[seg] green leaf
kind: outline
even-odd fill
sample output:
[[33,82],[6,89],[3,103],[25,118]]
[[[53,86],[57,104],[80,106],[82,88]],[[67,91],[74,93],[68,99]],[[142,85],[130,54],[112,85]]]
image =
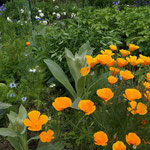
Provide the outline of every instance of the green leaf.
[[19,109],[19,111],[18,116],[20,120],[25,120],[27,116],[27,112],[25,108],[25,106],[24,108],[22,104]]
[[17,133],[12,130],[13,129],[5,128],[0,128],[0,135],[3,136],[17,137]]
[[11,106],[13,105],[5,103],[0,102],[0,109],[6,109],[10,107]]
[[82,99],[79,97],[76,99],[75,100],[72,104],[71,108],[78,109],[80,109],[78,107],[79,101]]
[[71,94],[74,98],[76,98],[76,94],[74,89],[73,88],[64,72],[60,67],[58,64],[53,61],[49,59],[45,59],[44,61],[47,65],[49,69],[55,78],[62,84],[66,87],[66,88]]

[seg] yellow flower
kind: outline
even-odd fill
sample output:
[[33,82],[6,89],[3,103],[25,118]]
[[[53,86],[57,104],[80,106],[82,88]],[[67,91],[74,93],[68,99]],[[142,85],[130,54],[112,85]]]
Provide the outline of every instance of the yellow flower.
[[102,131],[99,131],[95,133],[94,133],[93,137],[94,135],[95,144],[98,145],[102,146],[106,146],[108,141],[108,137],[106,133]]
[[139,46],[137,46],[133,44],[129,44],[129,48],[131,52],[135,51],[135,50],[139,49]]
[[143,61],[142,66],[149,65],[150,65],[150,57],[144,56],[140,54],[139,56],[144,62]]
[[48,132],[42,131],[44,132],[41,132],[39,136],[40,136],[40,141],[44,143],[47,142],[51,142],[52,139],[54,139],[53,134],[54,136],[54,132],[51,130],[46,131]]
[[52,104],[52,105],[57,111],[61,111],[69,107],[71,107],[72,103],[71,99],[67,97],[57,97]]
[[79,109],[80,109],[85,112],[85,115],[89,115],[95,111],[96,110],[96,106],[94,104],[91,100],[80,100],[79,104],[78,105]]
[[146,75],[146,79],[150,84],[150,73],[147,73]]
[[141,143],[141,139],[138,137],[136,133],[130,132],[130,134],[129,132],[127,136],[126,134],[126,141],[130,146],[131,144],[137,146]]
[[41,115],[40,117],[40,112],[38,111],[32,111],[28,113],[28,115],[29,119],[25,119],[24,121],[24,125],[28,127],[28,130],[35,131],[40,131],[42,127],[42,125],[46,124],[48,121],[48,117],[45,115]]
[[97,95],[102,99],[107,102],[109,100],[114,96],[114,94],[110,88],[105,88],[101,89],[98,89],[97,91]]
[[115,54],[110,50],[104,50],[106,51],[101,50],[101,53],[104,55],[108,55],[113,56]]
[[130,101],[133,101],[137,99],[140,99],[142,96],[140,92],[136,89],[126,89],[125,92],[126,93],[122,95]]
[[144,63],[144,61],[143,60],[139,58],[138,60],[137,57],[138,56],[131,56],[130,54],[130,58],[128,57],[126,58],[129,63],[133,66],[135,66],[139,64]]
[[126,66],[128,64],[128,60],[127,62],[124,58],[117,58],[117,63],[119,66],[120,67]]
[[30,44],[30,42],[26,42],[26,46],[29,46]]
[[143,95],[149,100],[150,103],[150,91],[146,91],[147,92]]
[[143,84],[145,88],[145,89],[150,90],[150,83],[148,82],[144,82]]
[[90,67],[86,66],[88,67],[85,67],[81,68],[80,72],[82,76],[84,76],[88,75],[90,71]]
[[126,150],[126,145],[121,141],[116,141],[118,142],[114,143],[112,148],[114,149],[112,150]]
[[134,75],[130,72],[132,71],[126,70],[124,71],[120,71],[120,74],[124,80],[127,80],[135,78],[134,77]]
[[120,52],[123,57],[124,57],[130,54],[130,52],[126,50],[122,49],[121,48]]
[[93,58],[92,56],[88,55],[85,56],[86,58],[87,63],[90,68],[95,66],[95,65],[99,63],[97,60],[97,58]]
[[117,50],[117,46],[113,45],[111,45],[109,46],[112,51],[113,51]]
[[112,75],[116,75],[120,70],[119,68],[110,67],[109,70],[110,70]]
[[115,84],[118,80],[117,78],[113,76],[110,76],[107,78],[109,83],[111,84]]
[[98,54],[96,57],[98,62],[102,65],[105,65],[111,62],[112,61],[112,57],[110,55],[106,55]]
[[131,107],[126,108],[129,110],[127,111],[130,111],[133,115],[137,114],[141,115],[145,115],[148,111],[147,110],[147,106],[144,104],[140,102],[137,104],[137,102],[133,101],[129,102],[129,103]]

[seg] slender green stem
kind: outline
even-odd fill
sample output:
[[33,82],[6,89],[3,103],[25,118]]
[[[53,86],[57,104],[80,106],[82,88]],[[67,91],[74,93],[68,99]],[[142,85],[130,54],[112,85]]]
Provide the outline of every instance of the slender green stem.
[[30,14],[31,12],[30,17],[33,25],[33,20],[32,9],[31,4],[31,0],[28,0],[29,4]]

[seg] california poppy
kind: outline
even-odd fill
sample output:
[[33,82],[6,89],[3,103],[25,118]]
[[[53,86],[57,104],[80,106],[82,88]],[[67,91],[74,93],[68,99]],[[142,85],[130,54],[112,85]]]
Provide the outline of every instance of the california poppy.
[[146,91],[147,92],[143,95],[150,101],[150,91]]
[[109,55],[98,54],[96,57],[98,62],[102,65],[105,65],[111,62],[112,61],[112,57]]
[[124,57],[130,54],[130,52],[126,50],[122,49],[121,48],[120,52],[123,57]]
[[26,46],[29,46],[30,44],[30,42],[26,42]]
[[113,56],[115,54],[110,50],[104,50],[106,51],[102,50],[100,52],[104,55],[108,55]]
[[106,146],[108,141],[108,137],[106,133],[102,131],[99,131],[95,133],[94,133],[93,137],[94,135],[95,144],[98,145],[102,146]]
[[112,75],[116,75],[120,70],[119,68],[111,67],[109,69]]
[[95,111],[96,107],[92,101],[90,100],[80,100],[79,104],[78,105],[79,109],[80,109],[85,112],[85,115],[89,115]]
[[97,95],[102,99],[107,102],[109,100],[114,96],[114,94],[110,88],[105,88],[101,89],[98,89],[97,91]]
[[117,78],[113,76],[109,76],[107,79],[110,84],[114,84],[119,80]]
[[117,46],[113,45],[111,45],[109,46],[112,51],[113,51],[117,50]]
[[150,73],[147,73],[146,75],[146,79],[150,84]]
[[141,58],[137,59],[137,56],[133,56],[129,55],[131,56],[126,58],[129,63],[133,66],[137,66],[136,65],[144,63],[144,62]]
[[142,96],[140,92],[136,89],[126,89],[125,92],[126,93],[122,95],[130,101],[137,100],[135,99],[140,99]]
[[150,83],[148,82],[144,82],[143,84],[145,88],[145,89],[150,90]]
[[126,66],[128,64],[128,60],[127,62],[124,58],[117,58],[117,63],[119,66],[120,67]]
[[41,132],[39,136],[40,136],[40,141],[44,143],[47,142],[51,142],[52,139],[54,139],[53,134],[54,136],[54,132],[51,130],[46,131],[48,132],[42,131],[44,132]]
[[139,56],[144,62],[143,61],[142,66],[149,65],[150,65],[150,57],[144,56],[141,54]]
[[126,150],[126,146],[122,141],[118,141],[114,143],[112,149],[115,150]]
[[82,76],[84,76],[88,75],[90,71],[90,67],[86,66],[88,67],[85,67],[81,68],[80,72]]
[[61,111],[69,107],[71,107],[72,103],[71,99],[67,97],[57,97],[52,104],[54,108],[58,111]]
[[135,51],[135,50],[139,49],[139,46],[137,46],[133,44],[129,44],[129,48],[131,52]]
[[123,80],[127,80],[135,78],[134,77],[134,75],[130,72],[132,71],[126,70],[124,71],[120,71],[120,74],[123,79]]
[[126,134],[126,141],[130,146],[131,144],[137,146],[141,143],[141,139],[139,137],[136,133],[130,132],[130,134],[129,132],[127,136]]
[[42,127],[42,125],[46,124],[48,121],[48,117],[45,115],[41,115],[40,117],[40,112],[38,111],[32,111],[28,113],[28,115],[29,119],[25,119],[24,121],[24,125],[28,127],[28,130],[35,131],[40,131]]

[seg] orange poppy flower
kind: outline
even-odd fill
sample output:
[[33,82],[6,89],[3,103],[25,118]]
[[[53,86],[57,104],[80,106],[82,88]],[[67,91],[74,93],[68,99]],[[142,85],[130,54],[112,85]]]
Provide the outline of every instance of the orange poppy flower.
[[134,77],[134,75],[130,72],[132,71],[126,70],[124,71],[120,71],[120,74],[124,80],[127,80],[135,78]]
[[127,62],[124,58],[117,58],[117,63],[119,66],[120,67],[126,66],[128,64],[128,60]]
[[129,63],[133,66],[135,66],[139,64],[144,63],[144,61],[143,60],[139,58],[138,60],[137,57],[138,56],[133,56],[129,55],[131,56],[126,58]]
[[127,136],[126,134],[126,141],[130,146],[131,144],[137,146],[141,143],[141,138],[140,140],[139,136],[136,135],[138,134],[131,132],[130,133],[129,132]]
[[111,45],[109,46],[112,51],[113,51],[117,50],[117,46],[113,45]]
[[90,68],[95,66],[95,65],[99,63],[97,60],[97,58],[93,58],[92,56],[88,55],[85,56],[86,58],[87,63]]
[[146,79],[150,84],[150,73],[147,73],[146,75]]
[[141,115],[145,115],[148,111],[147,110],[147,106],[144,104],[140,102],[137,104],[137,102],[133,101],[129,102],[129,103],[131,107],[126,108],[129,110],[127,111],[130,111],[133,115],[137,114]]
[[116,75],[120,70],[119,68],[110,67],[109,70],[110,70],[112,75]]
[[111,61],[112,62],[110,62],[106,64],[109,68],[110,67],[116,64],[116,62],[113,58]]
[[42,125],[46,124],[48,121],[48,117],[45,115],[41,115],[40,117],[40,112],[38,111],[32,111],[28,113],[28,115],[29,119],[25,119],[24,121],[24,125],[28,127],[28,130],[35,131],[40,131],[42,127]]
[[71,107],[72,103],[71,99],[67,97],[57,97],[52,104],[54,108],[58,111],[61,111],[69,107]]
[[120,52],[123,58],[124,57],[125,57],[130,54],[130,52],[126,50],[122,49],[121,48]]
[[91,100],[80,100],[79,104],[78,105],[79,109],[80,109],[85,112],[85,115],[89,115],[95,111],[96,110],[96,106],[94,104]]
[[147,92],[143,95],[149,100],[150,103],[150,91],[146,91]]
[[150,65],[150,57],[144,56],[140,54],[139,56],[144,62],[143,61],[142,66],[149,65]]
[[122,95],[130,101],[137,100],[135,99],[140,99],[142,96],[140,92],[136,89],[126,89],[125,92],[126,93]]
[[26,42],[26,46],[29,46],[30,44],[30,42]]
[[98,145],[102,146],[106,146],[108,141],[108,137],[106,133],[102,131],[99,131],[95,133],[94,133],[93,137],[94,135],[95,144]]
[[97,91],[97,95],[102,99],[107,102],[109,100],[114,96],[114,94],[110,88],[105,88],[101,89],[98,89]]
[[137,46],[133,44],[129,44],[129,48],[131,52],[135,51],[135,50],[139,49],[139,46]]
[[148,82],[144,82],[143,84],[145,88],[145,89],[150,90],[150,83]]
[[104,55],[114,56],[113,55],[115,54],[110,50],[104,50],[106,51],[101,50],[100,52]]
[[110,55],[106,55],[98,54],[96,57],[98,62],[102,65],[105,65],[111,62],[112,61],[112,57]]
[[126,146],[122,141],[118,141],[114,143],[112,149],[115,150],[126,150]]
[[81,68],[80,72],[82,76],[84,76],[88,75],[90,71],[90,67],[86,66],[88,67],[85,67]]
[[40,136],[40,141],[44,143],[47,142],[51,142],[52,139],[54,139],[53,134],[54,136],[54,132],[51,130],[46,131],[48,132],[42,131],[44,132],[41,132],[39,136]]
[[113,76],[110,76],[107,78],[109,83],[111,84],[115,84],[118,80],[117,78]]

